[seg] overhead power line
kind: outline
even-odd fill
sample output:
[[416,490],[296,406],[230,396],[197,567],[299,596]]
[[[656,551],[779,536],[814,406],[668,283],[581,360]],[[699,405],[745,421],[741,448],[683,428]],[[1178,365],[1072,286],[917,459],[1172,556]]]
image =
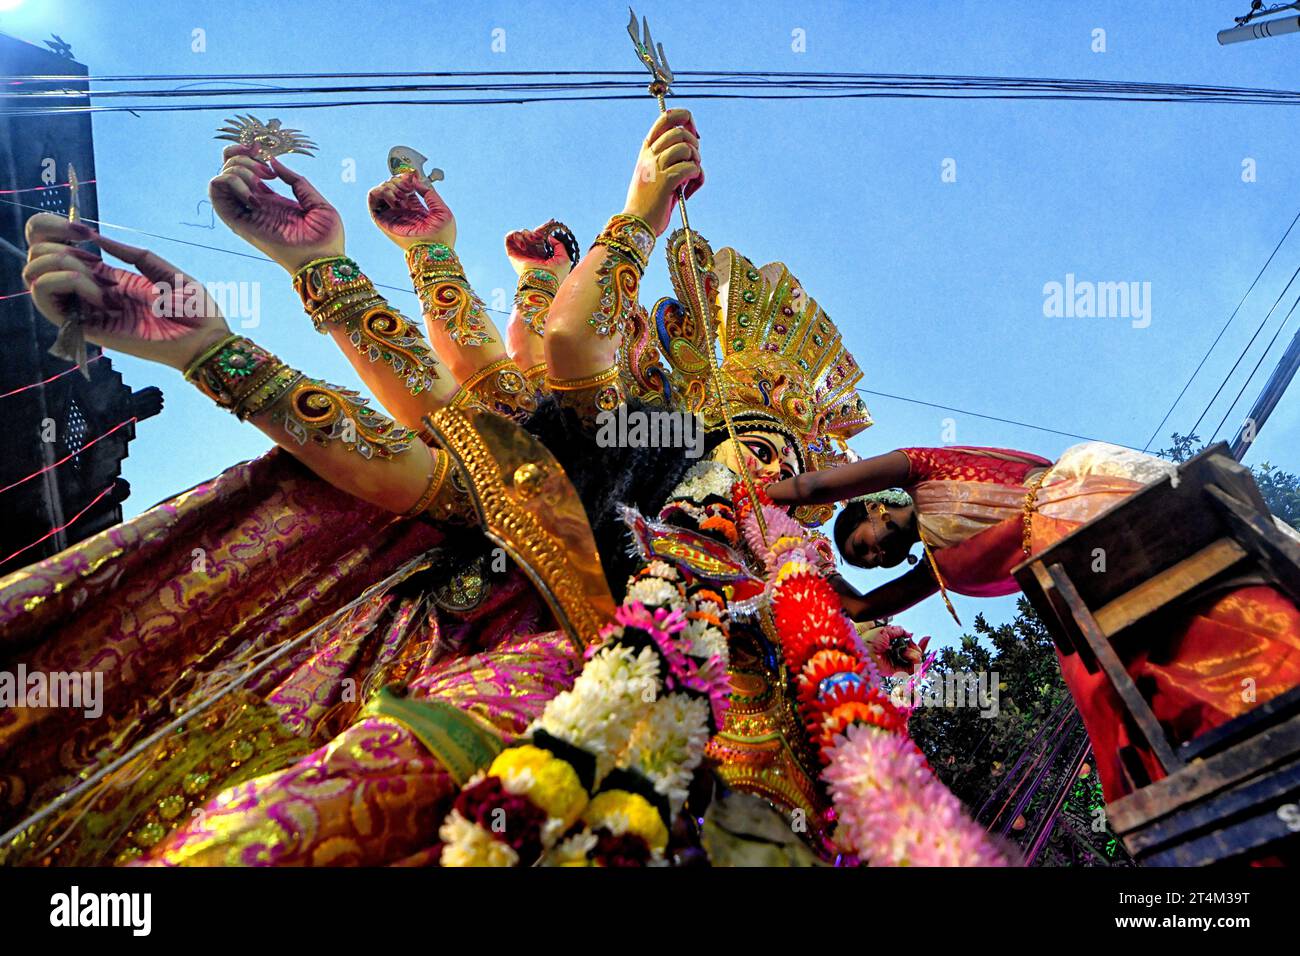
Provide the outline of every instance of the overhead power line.
[[1300,212],[1298,212],[1256,276],[1222,327],[1171,405],[1144,445],[1141,451],[1146,451],[1164,426],[1196,377],[1200,372],[1214,349],[1218,344],[1251,293],[1300,218]]
[[1246,389],[1261,366],[1293,314],[1300,305],[1300,296],[1298,296],[1267,345],[1231,403],[1211,436],[1210,440],[1211,444],[1228,419],[1232,411],[1241,399]]
[[1194,424],[1191,430],[1186,434],[1193,435],[1217,399],[1259,335],[1295,281],[1300,275],[1300,266],[1295,271],[1244,347]]
[[1122,443],[1093,437],[1033,424],[1013,419],[974,412],[969,410],[868,389],[856,388],[857,392],[956,413],[968,416],[1017,426],[1029,429],[1087,441],[1100,441],[1135,450],[1141,450]]
[[[69,112],[171,112],[250,109],[316,109],[348,106],[517,105],[548,102],[641,99],[644,94],[638,74],[627,71],[503,72],[499,73],[210,74],[101,77],[18,75],[0,78],[10,89],[5,96],[6,115],[48,115]],[[694,71],[681,74],[674,86],[677,96],[692,99],[859,99],[864,98],[975,99],[1051,101],[1086,100],[1159,103],[1202,103],[1300,106],[1299,91],[1208,85],[1044,78],[848,73]],[[291,86],[280,89],[89,89],[95,83],[184,83],[321,80],[325,79],[454,80],[447,82]],[[132,99],[132,105],[48,105],[50,98],[84,100],[88,97]],[[247,99],[268,96],[323,96],[329,99],[285,102]],[[230,102],[144,103],[145,99],[211,99],[221,97]],[[390,95],[454,91],[460,97],[432,99]],[[75,82],[76,89],[28,89],[24,87]],[[382,97],[371,99],[337,99],[355,93]]]

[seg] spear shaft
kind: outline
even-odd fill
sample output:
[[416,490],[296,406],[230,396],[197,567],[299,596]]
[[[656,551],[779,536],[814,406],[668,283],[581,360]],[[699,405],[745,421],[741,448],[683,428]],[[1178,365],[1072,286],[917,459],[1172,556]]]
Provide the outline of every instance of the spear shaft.
[[[706,300],[695,254],[695,240],[688,213],[685,184],[677,188],[678,203],[689,263],[691,304],[703,323],[708,337],[707,355],[711,376],[730,441],[734,447],[742,481],[746,489],[760,534],[765,544],[769,543],[765,516],[729,410],[726,389],[717,360],[716,331],[711,310]],[[647,91],[657,100],[661,115],[667,112],[666,99],[673,77],[661,44],[656,45],[651,38],[648,22],[643,18],[641,22],[641,38],[636,34],[636,14],[630,10],[631,18],[628,29],[639,59],[651,73],[652,79]]]

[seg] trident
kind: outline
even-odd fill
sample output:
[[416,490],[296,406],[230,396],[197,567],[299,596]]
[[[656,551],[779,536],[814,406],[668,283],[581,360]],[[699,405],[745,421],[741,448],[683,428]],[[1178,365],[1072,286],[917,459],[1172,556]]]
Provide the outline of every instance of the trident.
[[[688,217],[686,189],[684,184],[678,187],[677,196],[689,262],[691,304],[704,324],[708,339],[707,354],[712,382],[717,393],[730,440],[736,448],[739,457],[742,453],[728,406],[726,387],[720,374],[716,353],[716,331],[711,309],[706,300],[695,252],[694,236]],[[670,68],[662,46],[654,42],[646,19],[642,17],[639,35],[636,13],[629,7],[630,21],[627,28],[638,58],[651,74],[648,92],[656,98],[661,114],[667,112],[666,97],[675,78]],[[767,527],[750,470],[740,457],[741,474],[764,544],[768,543]]]

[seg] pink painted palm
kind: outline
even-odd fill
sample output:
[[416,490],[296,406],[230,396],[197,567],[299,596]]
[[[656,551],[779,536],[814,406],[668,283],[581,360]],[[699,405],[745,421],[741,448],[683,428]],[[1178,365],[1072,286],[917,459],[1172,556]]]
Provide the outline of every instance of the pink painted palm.
[[530,269],[541,269],[562,280],[569,273],[572,263],[570,245],[576,249],[576,245],[569,230],[554,218],[536,229],[522,229],[509,233],[505,240],[507,254],[517,274],[521,274]]
[[[70,223],[61,217],[43,214],[28,222],[29,254],[23,276],[32,291],[34,305],[48,319],[59,327],[74,317],[82,323],[86,338],[100,346],[181,368],[201,349],[229,331],[223,316],[203,285],[151,251],[110,240],[82,225]],[[91,253],[66,244],[73,241],[91,241],[110,254],[137,268],[139,273],[109,265]]]
[[[342,255],[344,251],[344,228],[338,212],[307,179],[273,158],[269,164],[253,159],[249,147],[231,146],[222,153],[226,161],[220,174],[210,182],[209,194],[217,215],[238,235],[291,272],[314,259]],[[289,187],[293,196],[285,196],[270,188],[265,181],[278,178]]]
[[433,187],[424,183],[412,171],[399,175],[372,189],[368,195],[368,203],[372,218],[383,233],[404,250],[417,243],[441,243],[454,247],[456,236],[455,218],[450,209]]

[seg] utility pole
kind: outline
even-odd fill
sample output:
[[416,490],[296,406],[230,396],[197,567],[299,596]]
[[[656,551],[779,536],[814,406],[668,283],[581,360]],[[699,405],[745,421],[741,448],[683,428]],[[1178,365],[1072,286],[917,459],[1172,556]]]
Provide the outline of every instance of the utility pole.
[[1240,461],[1276,406],[1300,367],[1300,331],[1297,331],[1276,368],[1265,385],[1230,446],[1230,451],[1234,459]]
[[1292,3],[1281,3],[1269,8],[1265,9],[1261,0],[1254,0],[1249,13],[1244,16],[1235,18],[1237,26],[1218,32],[1217,37],[1220,46],[1300,32],[1300,16],[1292,15],[1266,20],[1258,20],[1257,18],[1288,10],[1300,10],[1300,2]]

